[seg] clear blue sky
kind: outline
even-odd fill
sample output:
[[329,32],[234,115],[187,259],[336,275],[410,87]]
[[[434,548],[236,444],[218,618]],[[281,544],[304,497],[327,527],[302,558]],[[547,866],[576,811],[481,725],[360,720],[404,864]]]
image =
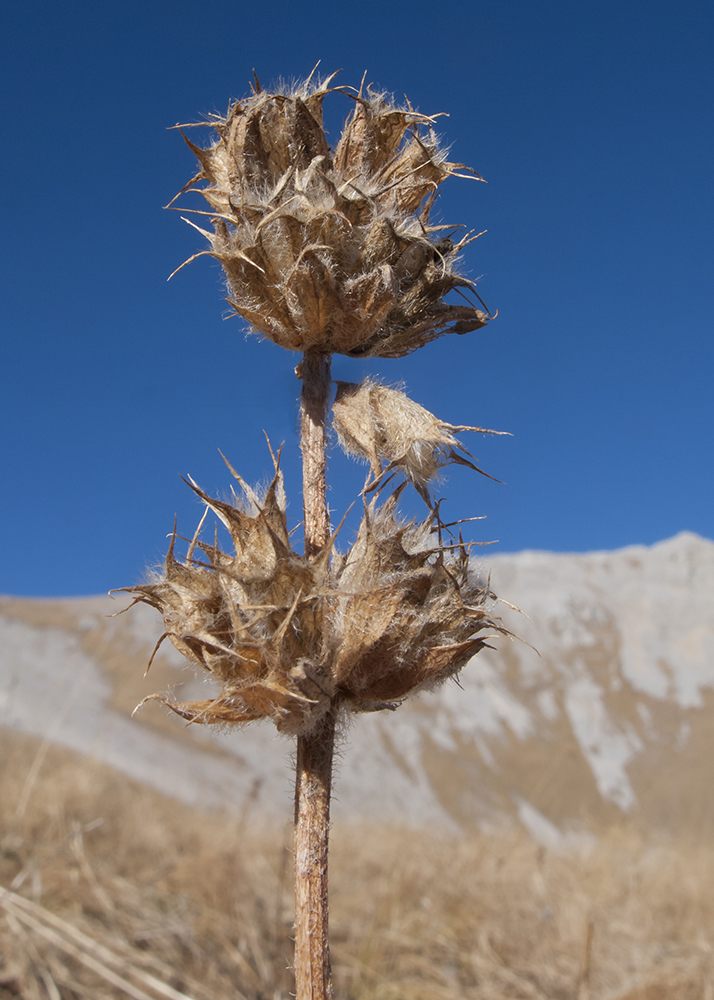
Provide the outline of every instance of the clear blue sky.
[[[502,487],[464,469],[454,469],[445,487],[450,517],[489,514],[472,534],[506,552],[527,548],[580,551],[654,542],[686,528],[714,538],[712,365],[714,6],[690,0],[591,2],[369,0],[358,5],[128,0],[115,4],[28,1],[4,7],[2,41],[3,158],[2,375],[1,592],[32,595],[88,594],[135,582],[162,556],[175,512],[182,531],[191,532],[201,510],[178,476],[189,472],[208,491],[229,486],[217,447],[251,480],[265,479],[270,465],[261,430],[287,445],[285,465],[294,521],[300,519],[294,356],[244,333],[238,319],[225,320],[220,270],[204,257],[166,283],[166,276],[203,243],[165,204],[191,175],[195,162],[171,124],[195,120],[245,94],[253,66],[264,83],[307,74],[319,58],[325,71],[341,67],[344,84],[367,77],[428,113],[448,111],[441,128],[456,158],[480,170],[489,184],[448,181],[441,202],[442,218],[489,231],[467,253],[465,266],[498,319],[485,331],[441,340],[402,362],[334,360],[335,377],[354,381],[367,372],[406,384],[412,397],[445,419],[511,430],[515,437],[465,441]],[[331,458],[332,504],[338,516],[360,489],[364,471],[336,454]]]

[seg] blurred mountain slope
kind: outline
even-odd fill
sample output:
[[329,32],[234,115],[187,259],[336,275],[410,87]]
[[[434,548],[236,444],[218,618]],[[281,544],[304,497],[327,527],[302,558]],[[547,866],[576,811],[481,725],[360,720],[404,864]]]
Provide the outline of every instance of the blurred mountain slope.
[[[335,817],[390,820],[455,828],[497,828],[518,821],[540,840],[554,846],[625,821],[649,830],[714,832],[714,805],[710,793],[714,777],[714,543],[689,532],[653,546],[584,554],[529,552],[498,556],[473,567],[476,574],[491,577],[492,590],[530,617],[500,605],[505,624],[524,641],[499,639],[465,668],[458,682],[418,696],[392,713],[356,717],[346,728],[336,784]],[[238,732],[215,734],[172,718],[156,703],[147,704],[131,719],[132,708],[149,692],[171,689],[181,698],[205,697],[207,688],[165,642],[146,679],[143,671],[161,630],[160,617],[144,606],[110,618],[125,602],[104,598],[47,600],[0,597],[0,727],[31,734],[95,757],[131,777],[194,805],[287,814],[292,796],[288,759],[293,747],[269,726],[255,725]]]

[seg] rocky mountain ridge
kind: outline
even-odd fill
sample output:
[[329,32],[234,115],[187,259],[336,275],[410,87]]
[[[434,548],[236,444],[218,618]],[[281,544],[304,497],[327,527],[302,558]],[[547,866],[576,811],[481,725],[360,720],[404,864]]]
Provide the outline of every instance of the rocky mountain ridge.
[[[654,830],[712,833],[714,826],[714,602],[714,542],[686,532],[653,546],[583,554],[532,552],[495,556],[473,567],[477,575],[491,574],[491,587],[529,617],[501,604],[502,619],[520,640],[500,639],[470,662],[458,680],[403,704],[396,712],[356,717],[346,725],[336,785],[335,818],[356,816],[440,827],[499,827],[517,821],[546,843],[559,845],[612,824],[630,822]],[[206,687],[165,643],[145,680],[145,665],[162,628],[159,617],[146,607],[109,619],[123,604],[110,598],[48,600],[0,598],[0,726],[42,737],[45,750],[56,743],[91,754],[126,774],[204,808],[224,807],[239,814],[251,809],[287,817],[290,811],[290,742],[276,735],[272,726],[253,725],[235,733],[211,734],[196,726],[186,727],[152,702],[131,718],[131,710],[148,692],[173,688],[181,698],[205,697]]]

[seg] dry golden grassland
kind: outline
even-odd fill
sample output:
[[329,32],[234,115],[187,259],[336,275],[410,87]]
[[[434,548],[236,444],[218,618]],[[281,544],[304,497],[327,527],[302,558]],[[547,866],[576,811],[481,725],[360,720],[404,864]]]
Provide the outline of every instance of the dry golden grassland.
[[[265,831],[252,816],[239,821],[224,815],[200,815],[70,752],[51,749],[33,772],[40,744],[34,740],[2,731],[0,745],[4,765],[0,782],[0,885],[9,892],[0,893],[0,999],[54,1000],[120,998],[177,1000],[182,994],[198,1000],[287,1000],[291,989],[291,860],[289,828]],[[521,833],[452,837],[366,826],[337,827],[333,832],[331,874],[333,960],[337,1000],[449,1000],[509,998],[571,1000],[714,1000],[714,845],[649,842],[626,830],[614,831],[595,844],[565,853],[547,851]]]

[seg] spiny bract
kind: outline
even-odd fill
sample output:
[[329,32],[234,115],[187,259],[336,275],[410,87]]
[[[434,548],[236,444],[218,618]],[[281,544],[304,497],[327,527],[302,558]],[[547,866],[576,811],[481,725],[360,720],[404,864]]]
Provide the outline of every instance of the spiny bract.
[[500,435],[508,433],[475,426],[453,425],[441,420],[401,391],[381,385],[369,378],[360,383],[336,382],[337,390],[333,408],[333,424],[341,446],[347,452],[369,461],[373,480],[366,489],[371,491],[393,470],[400,469],[430,506],[429,484],[444,466],[453,463],[461,464],[489,476],[470,460],[471,456],[455,435],[465,431]]
[[375,499],[366,507],[354,546],[343,556],[334,551],[334,540],[318,555],[310,558],[292,551],[286,520],[282,475],[276,462],[275,475],[262,500],[231,468],[244,493],[244,503],[214,500],[193,483],[192,488],[228,529],[235,549],[232,555],[199,539],[200,526],[182,562],[175,557],[175,531],[165,561],[165,575],[160,581],[125,589],[139,601],[153,606],[163,614],[165,634],[182,654],[221,681],[222,689],[214,699],[177,704],[163,695],[153,695],[186,719],[199,723],[242,723],[270,717],[282,732],[301,733],[310,729],[327,710],[341,706],[357,712],[390,708],[415,690],[436,684],[455,674],[486,642],[485,630],[503,632],[503,627],[486,611],[490,590],[469,584],[467,546],[432,544],[439,525],[436,511],[421,524],[400,522],[396,510],[397,493],[381,504]]
[[[201,252],[218,258],[226,274],[232,307],[257,330],[289,350],[398,358],[447,332],[466,333],[484,326],[490,316],[467,299],[459,305],[443,301],[446,294],[456,288],[474,294],[474,283],[453,271],[458,252],[475,236],[468,234],[457,243],[437,235],[449,227],[429,225],[429,216],[439,185],[451,175],[479,177],[461,164],[449,163],[434,134],[434,119],[394,104],[388,96],[368,89],[329,88],[332,78],[321,83],[309,81],[285,92],[267,93],[257,83],[253,95],[232,105],[225,117],[213,116],[209,122],[219,138],[206,150],[186,139],[202,168],[181,191],[199,190],[208,203],[213,232],[201,229],[212,248]],[[354,100],[354,108],[333,151],[323,128],[323,99],[336,89]]]

